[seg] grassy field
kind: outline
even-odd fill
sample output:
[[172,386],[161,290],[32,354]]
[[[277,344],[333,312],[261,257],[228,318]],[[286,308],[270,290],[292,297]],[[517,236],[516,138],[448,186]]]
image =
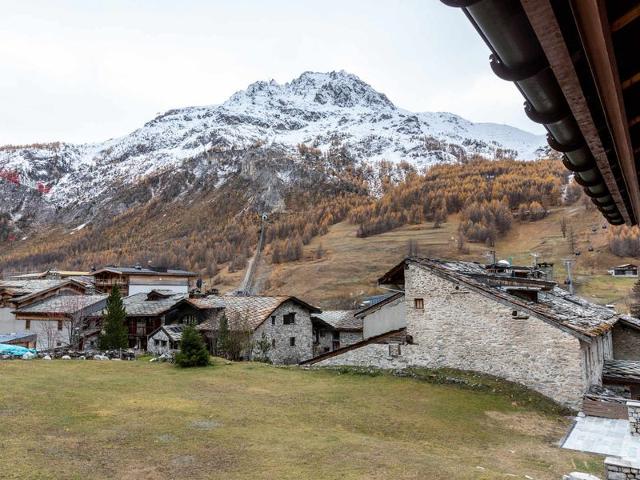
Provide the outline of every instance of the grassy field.
[[516,478],[555,479],[574,469],[602,474],[602,458],[559,449],[554,445],[565,432],[569,421],[558,414],[546,413],[522,399],[490,390],[479,391],[386,375],[369,376],[273,367],[259,364],[218,364],[204,369],[179,370],[169,365],[133,362],[60,361],[0,362],[0,477],[4,479],[249,479],[489,479]]
[[[261,268],[263,276],[270,277],[266,293],[279,293],[296,295],[326,308],[347,307],[351,299],[358,299],[365,295],[381,292],[376,287],[376,279],[407,255],[409,240],[416,240],[421,255],[486,262],[489,248],[482,244],[467,243],[468,253],[462,254],[456,250],[454,238],[458,225],[458,217],[453,214],[442,228],[434,229],[432,224],[405,226],[383,234],[365,238],[356,237],[357,226],[343,222],[332,226],[326,235],[316,238],[305,248],[306,260],[272,267],[265,262]],[[627,279],[617,279],[607,275],[607,270],[616,265],[635,262],[633,258],[620,258],[609,253],[607,243],[608,228],[602,229],[603,221],[598,212],[587,211],[581,206],[556,208],[544,219],[536,222],[514,223],[512,230],[496,243],[497,259],[511,259],[515,264],[530,265],[532,261],[531,253],[539,253],[538,261],[554,262],[555,280],[562,284],[567,277],[563,259],[571,258],[575,261],[574,270],[577,293],[597,303],[614,303],[620,311],[627,311],[627,296],[634,281]],[[571,254],[567,240],[562,235],[560,224],[563,217],[574,230],[579,257]],[[321,259],[315,259],[313,255],[320,243],[327,254]],[[240,277],[238,273],[225,285],[237,285]]]

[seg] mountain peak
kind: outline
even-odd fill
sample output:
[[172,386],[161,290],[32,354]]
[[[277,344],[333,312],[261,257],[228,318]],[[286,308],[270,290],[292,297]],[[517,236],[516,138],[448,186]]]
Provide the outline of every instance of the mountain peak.
[[245,89],[236,93],[225,103],[229,105],[239,105],[244,103],[273,105],[275,101],[282,105],[303,103],[310,107],[318,106],[345,108],[352,108],[357,107],[395,109],[393,103],[383,94],[378,92],[365,82],[355,75],[342,70],[329,72],[316,72],[308,71],[303,73],[297,78],[285,84],[278,84],[275,80],[254,82]]

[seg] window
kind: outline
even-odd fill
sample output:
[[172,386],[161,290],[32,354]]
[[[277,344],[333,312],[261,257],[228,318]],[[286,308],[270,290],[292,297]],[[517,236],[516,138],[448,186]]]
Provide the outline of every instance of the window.
[[274,339],[273,338],[271,342],[272,348],[275,348],[276,346],[276,340]]
[[290,346],[295,346],[295,339],[296,341],[295,337],[291,337],[289,338]]
[[168,346],[167,345],[167,341],[166,340],[162,340],[161,342],[161,346],[164,347]]
[[271,324],[274,325],[276,324],[276,316],[271,316]]
[[392,357],[397,357],[401,355],[401,348],[400,344],[389,344],[389,356]]
[[154,339],[154,345],[157,346],[160,344],[160,340],[158,339]]
[[295,322],[295,313],[292,312],[292,313],[285,314],[283,317],[283,324],[285,325],[294,324]]
[[25,330],[30,330],[31,325],[31,321],[29,320],[25,320]]
[[63,329],[63,322],[62,320],[58,320],[57,325],[57,330],[60,331]]
[[421,298],[415,298],[414,301],[414,305],[415,309],[424,309],[424,300]]
[[56,347],[58,347],[62,346],[62,343],[60,341],[56,341]]

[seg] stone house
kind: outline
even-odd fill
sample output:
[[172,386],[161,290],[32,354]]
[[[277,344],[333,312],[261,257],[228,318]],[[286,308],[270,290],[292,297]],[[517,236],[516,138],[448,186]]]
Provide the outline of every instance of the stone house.
[[147,351],[156,355],[161,355],[167,353],[171,353],[179,350],[182,333],[186,325],[184,324],[172,324],[170,325],[163,325],[149,335],[147,343]]
[[327,310],[317,314],[312,317],[314,321],[313,335],[314,339],[314,355],[336,350],[342,347],[356,343],[363,339],[362,332],[362,319],[356,316],[357,311],[351,310]]
[[434,368],[447,367],[490,374],[524,385],[568,406],[579,408],[584,393],[593,385],[601,385],[605,362],[615,357],[611,331],[621,317],[610,309],[589,303],[562,290],[553,282],[537,278],[516,277],[487,271],[481,264],[466,262],[453,262],[410,257],[392,269],[380,279],[379,283],[404,292],[406,315],[406,329],[403,337],[398,338],[397,331],[371,338],[340,351],[327,354],[303,363],[323,365],[371,365],[383,368],[400,368],[411,366]]
[[[195,325],[204,319],[201,311],[190,304],[184,302],[188,294],[178,293],[168,290],[153,290],[147,293],[139,293],[122,298],[126,314],[125,322],[128,332],[129,348],[140,350],[147,350],[149,336],[164,325],[173,324],[190,324]],[[91,348],[97,346],[97,339],[103,323],[105,312],[104,310],[89,318],[86,332],[84,336],[85,348]]]
[[312,314],[321,313],[319,309],[291,296],[236,296],[230,295],[188,299],[188,302],[201,309],[209,311],[209,318],[196,327],[205,337],[212,353],[217,354],[216,348],[220,321],[224,315],[231,331],[246,333],[248,341],[254,348],[244,353],[245,358],[250,359],[260,355],[256,347],[257,342],[264,340],[269,341],[270,349],[266,355],[273,364],[295,364],[313,355],[313,325]]

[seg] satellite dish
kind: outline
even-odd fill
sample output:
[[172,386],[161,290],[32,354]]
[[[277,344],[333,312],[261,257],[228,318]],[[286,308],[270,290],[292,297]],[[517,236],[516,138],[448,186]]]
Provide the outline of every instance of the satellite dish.
[[511,266],[509,261],[505,260],[499,260],[497,263],[498,266],[505,267],[509,267]]
[[267,213],[263,213],[261,217],[262,221],[267,221],[268,219],[268,215]]

